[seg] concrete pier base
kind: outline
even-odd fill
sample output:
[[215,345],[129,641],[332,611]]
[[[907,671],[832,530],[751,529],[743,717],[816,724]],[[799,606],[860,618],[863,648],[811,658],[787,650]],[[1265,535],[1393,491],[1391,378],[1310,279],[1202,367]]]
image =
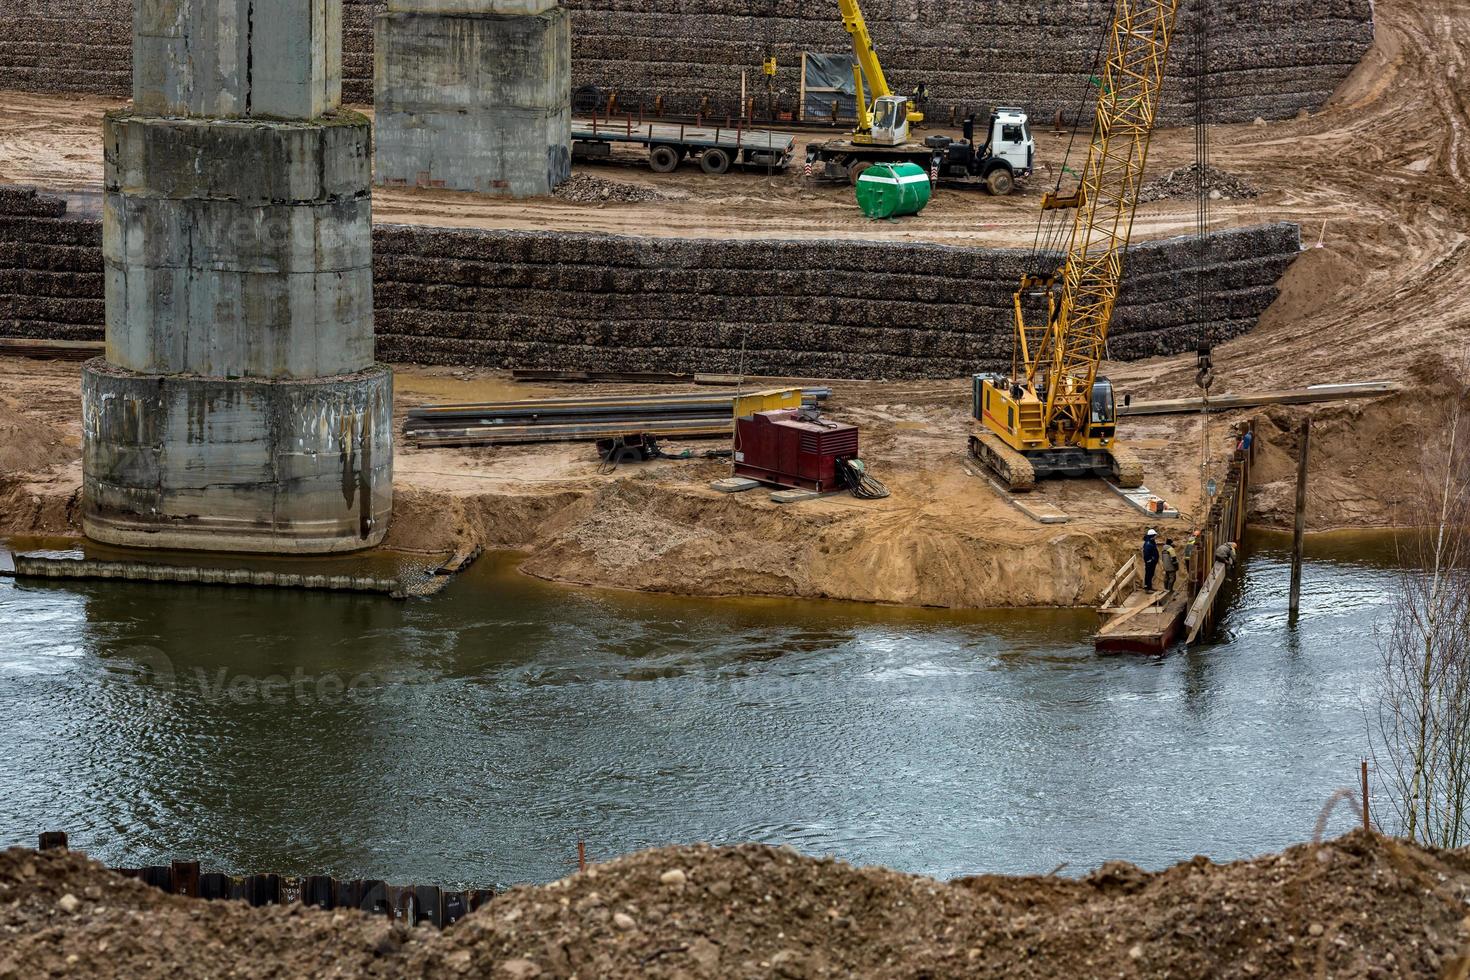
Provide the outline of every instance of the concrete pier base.
[[370,128],[365,116],[340,111],[341,0],[151,0],[135,8],[135,109],[108,114],[104,129],[103,259],[106,288],[106,360],[89,362],[83,377],[85,531],[97,540],[140,547],[283,553],[328,553],[369,547],[386,535],[392,508],[392,377],[374,362]]
[[84,480],[83,528],[95,540],[135,547],[283,553],[324,553],[354,550],[378,544],[387,532],[392,503],[392,375],[381,367],[357,375],[302,381],[238,380],[129,372],[95,359],[85,367],[83,377]]
[[441,188],[518,197],[545,195],[570,176],[570,19],[565,9],[540,0],[396,0],[376,20],[376,179],[379,184]]

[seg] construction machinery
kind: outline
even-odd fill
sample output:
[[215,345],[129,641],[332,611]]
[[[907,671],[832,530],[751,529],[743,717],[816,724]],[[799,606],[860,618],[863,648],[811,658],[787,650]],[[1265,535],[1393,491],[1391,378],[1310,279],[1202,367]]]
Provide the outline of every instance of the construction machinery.
[[928,88],[921,83],[911,96],[899,96],[890,88],[857,0],[838,0],[845,28],[853,40],[857,125],[846,138],[811,144],[807,147],[806,175],[856,183],[863,172],[872,165],[910,163],[921,167],[935,183],[941,178],[981,181],[992,193],[1006,194],[1033,172],[1034,149],[1025,112],[1008,107],[992,113],[986,141],[977,147],[974,141],[974,115],[967,120],[964,140],[936,136],[922,142],[910,139],[910,128],[922,123]]
[[925,138],[924,145],[931,150],[930,179],[955,181],[976,180],[984,183],[988,191],[997,196],[1005,196],[1033,173],[1035,151],[1027,114],[1020,107],[997,107],[989,116],[983,143],[976,140],[976,116],[970,115],[963,123],[963,138],[957,139],[937,134]]
[[1073,211],[1070,226],[1058,223],[1058,252],[1064,232],[1070,230],[1062,266],[1048,275],[1025,274],[1015,295],[1015,353],[1010,377],[976,376],[974,413],[979,423],[969,449],[1014,491],[1031,490],[1038,479],[1055,476],[1103,475],[1127,489],[1142,485],[1142,464],[1117,439],[1113,386],[1098,374],[1118,292],[1155,118],[1179,0],[1117,0],[1104,42],[1093,133],[1078,188],[1072,193],[1045,193],[1041,213]]
[[[889,86],[864,16],[857,0],[839,0],[839,6],[845,28],[851,37],[855,59],[853,67],[858,123],[851,137],[854,143],[883,146],[898,146],[908,141],[909,126],[923,123],[922,111],[911,99],[894,94]],[[873,98],[870,105],[865,99],[865,83]]]

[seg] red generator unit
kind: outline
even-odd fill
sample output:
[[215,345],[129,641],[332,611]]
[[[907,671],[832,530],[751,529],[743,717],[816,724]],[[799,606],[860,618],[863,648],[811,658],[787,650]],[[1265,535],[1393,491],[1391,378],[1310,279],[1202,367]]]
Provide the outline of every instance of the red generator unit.
[[781,486],[823,492],[842,489],[845,485],[838,473],[837,460],[858,459],[859,431],[856,426],[823,420],[808,411],[789,409],[763,412],[736,420],[735,475]]

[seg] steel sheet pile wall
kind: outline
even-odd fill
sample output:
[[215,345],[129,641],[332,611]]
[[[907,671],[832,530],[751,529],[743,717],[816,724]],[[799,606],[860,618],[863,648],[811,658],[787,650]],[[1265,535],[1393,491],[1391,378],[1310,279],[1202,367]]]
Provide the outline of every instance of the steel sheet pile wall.
[[[795,103],[801,50],[843,51],[847,42],[832,2],[714,0],[693,6],[684,0],[566,0],[573,15],[573,84],[617,88],[625,105],[661,94],[671,110],[693,111],[707,95],[718,113],[734,110],[742,67],[749,72],[754,88],[760,89],[759,61],[768,34],[776,42],[787,103]],[[945,116],[951,104],[987,107],[997,101],[1024,106],[1040,119],[1077,106],[1098,33],[1111,4],[1100,0],[1052,0],[1032,5],[993,0],[935,3],[925,0],[868,0],[864,7],[893,84],[907,87],[925,80]],[[1288,0],[1267,4],[1243,0],[1219,0],[1214,9],[1217,110],[1222,121],[1286,117],[1321,105],[1366,51],[1373,37],[1371,0]],[[126,95],[128,86],[130,0],[0,0],[0,87]],[[372,20],[383,4],[372,0],[344,0],[344,98],[365,103],[372,99]],[[1184,94],[1171,85],[1163,114],[1168,122],[1191,119]],[[1189,31],[1189,7],[1181,31]]]
[[33,189],[0,186],[0,334],[10,337],[75,340],[101,340],[105,313],[101,222],[95,219],[68,218],[66,201],[58,197],[37,194]]
[[[747,373],[871,378],[952,377],[1010,365],[1012,295],[1026,255],[1013,251],[974,250],[932,245],[821,241],[691,241],[379,226],[375,235],[375,277],[379,354],[387,360],[580,370],[738,371],[743,337]],[[1179,288],[1179,273],[1194,264],[1194,240],[1177,239],[1133,248],[1111,345],[1113,357],[1134,358],[1193,350],[1199,333],[1195,307]],[[1277,296],[1277,281],[1299,252],[1298,226],[1281,224],[1223,233],[1215,242],[1213,277],[1216,300],[1209,333],[1216,341],[1247,332]]]

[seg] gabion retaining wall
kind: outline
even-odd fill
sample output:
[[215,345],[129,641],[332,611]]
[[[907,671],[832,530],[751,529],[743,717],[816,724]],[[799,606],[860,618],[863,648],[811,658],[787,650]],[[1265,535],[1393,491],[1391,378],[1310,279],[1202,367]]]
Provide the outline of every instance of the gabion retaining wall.
[[68,217],[66,201],[28,189],[0,185],[0,335],[37,339],[102,340],[105,315],[101,219]]
[[[951,377],[1010,366],[1011,297],[1027,256],[1021,252],[919,244],[823,241],[714,241],[447,229],[415,226],[377,226],[374,230],[375,309],[379,360],[548,369],[723,372],[739,370],[743,342],[746,373],[871,378]],[[99,222],[66,217],[64,201],[0,187],[0,335],[52,339],[102,339],[104,321]],[[1132,249],[1110,342],[1111,356],[1126,359],[1194,350],[1200,331],[1192,277],[1197,244],[1190,238],[1144,243]],[[1222,232],[1213,240],[1211,278],[1215,290],[1208,335],[1216,342],[1249,331],[1278,294],[1276,283],[1299,252],[1299,228],[1291,223]]]
[[[670,111],[695,111],[707,96],[717,115],[735,111],[743,68],[753,95],[765,95],[760,63],[768,39],[775,47],[781,68],[777,84],[788,107],[796,102],[801,51],[846,51],[849,43],[832,0],[563,0],[572,13],[573,83],[617,90],[623,105],[633,106],[661,95]],[[985,109],[997,103],[1021,105],[1041,121],[1091,100],[1085,85],[1110,0],[1045,0],[1029,4],[998,0],[868,0],[863,6],[892,85],[905,89],[927,81],[937,114],[947,122],[950,107]],[[1213,0],[1214,111],[1219,122],[1281,117],[1319,107],[1366,52],[1373,39],[1371,0]],[[0,88],[124,95],[129,92],[131,0],[0,0]],[[372,17],[383,5],[377,0],[344,0],[344,95],[350,102],[372,101]],[[1189,92],[1171,83],[1163,115],[1166,123],[1192,119]],[[1193,0],[1186,0],[1173,73],[1187,64]]]

